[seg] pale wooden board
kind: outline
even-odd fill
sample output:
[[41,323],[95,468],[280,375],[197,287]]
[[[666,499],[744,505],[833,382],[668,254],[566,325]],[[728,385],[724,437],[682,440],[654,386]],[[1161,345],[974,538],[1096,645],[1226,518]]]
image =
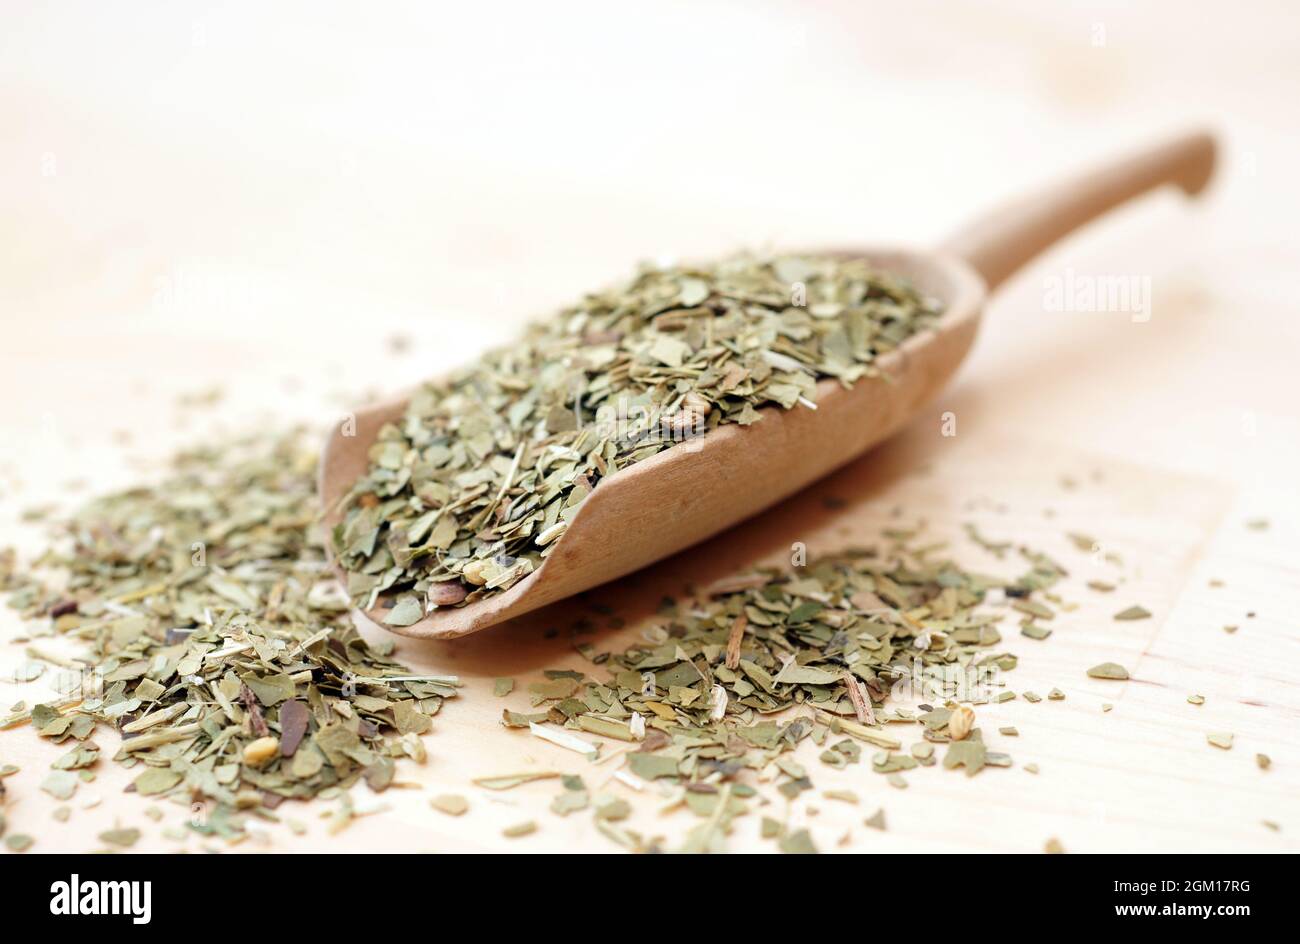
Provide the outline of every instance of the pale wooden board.
[[[584,33],[500,40],[535,94],[521,96],[516,73],[483,74],[475,45],[437,38],[473,34],[479,13],[466,7],[458,33],[413,12],[400,25],[336,11],[300,50],[306,76],[345,76],[351,96],[332,81],[287,81],[276,35],[300,22],[248,24],[181,3],[127,25],[108,10],[27,13],[6,24],[0,54],[18,76],[0,109],[16,140],[0,156],[0,199],[11,222],[0,235],[0,301],[7,349],[0,377],[0,542],[36,552],[40,532],[18,521],[21,509],[147,478],[179,443],[302,419],[326,423],[366,393],[391,394],[510,337],[524,318],[661,253],[706,257],[744,245],[931,244],[991,200],[1190,120],[1217,119],[1227,144],[1221,177],[1200,208],[1157,197],[1072,240],[999,293],[960,378],[906,434],[792,503],[693,552],[591,595],[630,615],[649,611],[663,590],[786,553],[795,539],[824,551],[923,514],[971,563],[988,563],[961,535],[962,523],[1053,552],[1074,571],[1066,593],[1081,604],[1044,643],[1005,634],[1022,665],[1006,677],[1013,690],[1063,688],[1066,701],[980,708],[988,740],[1043,772],[917,770],[900,792],[862,765],[839,774],[809,759],[818,791],[851,784],[864,798],[857,810],[824,799],[808,823],[824,849],[850,829],[855,850],[1037,850],[1052,835],[1072,850],[1295,851],[1300,830],[1300,634],[1300,420],[1297,399],[1293,168],[1300,157],[1289,101],[1300,78],[1285,4],[1244,17],[1211,8],[1070,9],[1006,1],[938,18],[922,8],[836,6],[811,19],[804,4],[753,12],[693,5],[690,31],[675,16],[648,16],[599,64],[612,81],[588,82],[562,64],[586,61]],[[490,696],[490,679],[582,662],[565,640],[541,637],[583,610],[581,602],[458,644],[399,647],[416,664],[460,673],[468,684],[436,721],[426,768],[402,767],[422,788],[377,797],[392,808],[329,837],[312,809],[302,839],[276,828],[240,850],[610,850],[583,813],[560,821],[545,812],[554,784],[484,795],[468,778],[530,767],[587,770],[584,760],[498,726],[502,701]],[[170,848],[112,764],[77,794],[69,823],[57,824],[38,785],[57,749],[22,729],[0,732],[0,761],[24,766],[9,780],[9,829],[37,835],[37,850],[89,850],[115,821],[143,829],[142,849]],[[1151,277],[1153,317],[1047,310],[1047,280],[1070,272]],[[1079,588],[1097,568],[1063,538],[1070,529],[1089,532],[1125,558],[1127,583],[1112,599]],[[674,840],[691,825],[687,813],[660,816],[646,797],[632,826]],[[745,39],[696,58],[699,68],[664,72],[662,50],[700,51],[721,29]],[[427,797],[446,790],[471,797],[472,811],[456,820],[428,809]],[[357,51],[356,38],[427,81],[398,80]],[[220,384],[227,394],[215,410],[178,406],[176,396]],[[1083,670],[1110,658],[1131,668],[1129,683],[1090,681]],[[474,115],[462,95],[428,95],[455,74],[474,75]],[[543,826],[535,836],[506,843],[497,828],[530,817]],[[757,814],[738,821],[732,848],[757,848]],[[1115,624],[1109,615],[1134,601],[1154,611],[1151,621]],[[699,106],[702,89],[727,89],[727,118]],[[604,649],[636,637],[632,627],[589,637]],[[859,825],[879,804],[890,820],[884,835]],[[1208,730],[1236,732],[1231,752],[1206,745]],[[391,356],[385,339],[399,332],[413,339],[410,354]],[[0,675],[22,660],[22,646],[0,646]],[[0,682],[0,708],[32,694]],[[958,437],[940,436],[941,411],[957,415]],[[12,612],[0,609],[0,639],[19,631]],[[830,491],[851,503],[836,513],[821,504]],[[1273,756],[1273,770],[1255,769],[1256,750]],[[614,762],[585,773],[594,787]]]

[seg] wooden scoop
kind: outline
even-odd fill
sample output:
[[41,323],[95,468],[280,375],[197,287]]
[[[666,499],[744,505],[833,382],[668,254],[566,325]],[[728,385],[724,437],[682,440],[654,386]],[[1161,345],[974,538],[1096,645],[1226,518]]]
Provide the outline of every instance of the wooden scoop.
[[[922,292],[942,299],[945,310],[935,329],[912,336],[899,348],[874,362],[889,378],[864,379],[848,390],[832,378],[818,383],[817,408],[764,408],[762,421],[751,426],[725,425],[621,470],[598,483],[540,568],[506,591],[459,608],[443,608],[396,632],[415,637],[446,638],[469,634],[644,567],[738,523],[822,477],[896,431],[947,382],[972,344],[987,293],[1054,242],[1111,208],[1169,182],[1191,195],[1201,192],[1214,172],[1215,140],[1204,132],[1181,136],[992,212],[957,234],[936,252],[870,248],[833,249],[830,253],[865,258],[878,268],[910,277]],[[340,500],[368,467],[368,451],[382,425],[400,418],[407,406],[406,397],[361,410],[353,428],[336,427],[326,442],[320,468],[319,487],[327,526],[341,519]],[[381,626],[385,610],[363,614]]]

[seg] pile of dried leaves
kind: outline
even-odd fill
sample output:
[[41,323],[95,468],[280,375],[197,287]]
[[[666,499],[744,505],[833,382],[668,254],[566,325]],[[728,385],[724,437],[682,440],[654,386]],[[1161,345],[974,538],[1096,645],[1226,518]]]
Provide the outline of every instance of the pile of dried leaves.
[[712,267],[645,268],[626,284],[588,297],[530,329],[521,341],[415,393],[403,420],[382,429],[370,452],[371,466],[345,498],[346,515],[332,536],[334,549],[350,575],[347,590],[359,607],[392,604],[386,623],[409,626],[437,606],[459,606],[507,588],[535,570],[555,545],[587,495],[616,471],[721,424],[752,424],[763,406],[814,405],[817,380],[834,377],[846,385],[876,373],[875,359],[936,322],[939,307],[903,281],[870,268],[861,260],[818,257],[737,258]]
[[43,789],[68,798],[100,755],[92,735],[101,723],[120,731],[124,741],[114,760],[139,770],[132,789],[143,795],[182,795],[211,808],[200,829],[225,834],[238,830],[241,816],[275,807],[286,798],[309,798],[364,778],[373,789],[382,790],[392,781],[395,757],[424,758],[420,738],[445,698],[456,695],[456,678],[414,677],[389,658],[392,644],[370,645],[357,634],[348,616],[349,602],[326,569],[324,551],[316,531],[315,456],[299,431],[180,455],[173,473],[157,486],[132,489],[95,500],[61,525],[64,547],[47,552],[36,564],[67,574],[62,586],[15,574],[11,562],[0,562],[11,604],[29,618],[51,617],[53,633],[82,640],[90,647],[85,658],[65,659],[38,648],[39,639],[30,639],[28,679],[52,664],[63,668],[55,680],[65,697],[0,719],[0,727],[30,721],[42,737],[71,745]]
[[[71,660],[54,654],[36,633],[29,641],[28,679],[57,667],[65,698],[15,711],[1,726],[31,722],[41,736],[69,746],[41,788],[67,800],[101,759],[94,730],[108,724],[124,738],[114,760],[137,769],[131,790],[205,804],[205,815],[190,824],[201,833],[238,837],[248,816],[267,816],[284,799],[335,795],[362,778],[376,791],[392,783],[395,758],[425,758],[419,736],[458,683],[454,677],[413,676],[389,658],[392,644],[367,644],[348,618],[349,601],[329,574],[315,525],[314,456],[298,432],[182,455],[164,482],[97,499],[59,525],[64,539],[35,563],[65,576],[58,586],[20,572],[9,555],[0,555],[0,583],[26,618],[50,618],[48,633],[82,640],[90,653]],[[1021,548],[1029,570],[1014,581],[974,573],[939,555],[944,545],[920,542],[916,531],[893,530],[877,548],[852,550],[798,567],[762,570],[726,580],[686,604],[667,600],[639,643],[616,654],[578,645],[597,671],[557,670],[528,686],[535,713],[504,711],[502,723],[595,757],[604,738],[628,744],[617,777],[638,790],[655,783],[700,820],[679,846],[685,851],[720,850],[733,819],[761,801],[756,783],[773,781],[789,800],[813,788],[811,775],[791,752],[806,739],[818,744],[821,763],[840,769],[863,762],[901,788],[907,770],[939,763],[973,775],[987,766],[1008,766],[1011,757],[988,748],[969,705],[1014,698],[999,676],[1017,662],[1001,645],[1002,600],[1021,615],[1020,633],[1035,639],[1060,602],[1050,590],[1065,572],[1047,557]],[[551,809],[562,816],[590,808],[599,831],[631,850],[658,849],[661,841],[626,828],[631,804],[567,775]],[[787,851],[814,851],[808,832],[765,817],[762,831]],[[550,773],[476,779],[485,789],[509,789]],[[825,795],[856,803],[849,790]]]
[[[662,780],[679,789],[678,799],[704,820],[684,846],[689,852],[718,848],[732,818],[746,811],[754,775],[777,776],[781,793],[791,799],[813,786],[806,770],[788,754],[808,737],[821,747],[820,761],[837,769],[861,762],[862,744],[871,751],[870,766],[902,788],[902,771],[938,763],[936,748],[943,747],[942,766],[974,775],[986,766],[1010,766],[1011,757],[988,749],[969,705],[1015,698],[999,676],[1016,665],[1016,656],[1000,650],[1002,613],[984,606],[994,594],[1024,613],[1022,632],[1054,612],[1038,598],[1064,575],[1063,569],[1042,555],[1021,549],[1031,568],[1014,582],[978,575],[897,540],[883,551],[853,550],[792,571],[769,570],[726,581],[687,609],[666,601],[662,620],[646,632],[646,642],[618,654],[584,652],[610,674],[601,682],[574,671],[555,671],[528,688],[538,713],[503,712],[503,722],[579,752],[597,753],[599,744],[582,736],[592,734],[637,744],[624,758],[633,785]],[[650,847],[645,838],[618,827],[597,805],[597,828],[634,850]],[[581,782],[567,784],[561,808],[584,808],[588,796]],[[918,710],[885,707],[901,684]],[[918,731],[919,739],[907,749],[890,729]],[[793,839],[775,830],[772,837],[802,848],[808,836]]]

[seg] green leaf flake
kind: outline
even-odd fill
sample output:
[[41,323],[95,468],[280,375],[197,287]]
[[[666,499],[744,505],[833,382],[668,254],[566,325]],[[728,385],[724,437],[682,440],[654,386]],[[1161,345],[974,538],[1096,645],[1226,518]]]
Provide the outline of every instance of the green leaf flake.
[[553,779],[563,776],[558,772],[550,771],[524,773],[482,777],[472,780],[474,784],[490,790],[499,791],[510,790],[522,785],[540,780]]
[[441,794],[430,799],[430,805],[441,812],[450,816],[459,817],[469,810],[469,803],[462,795],[452,794]]
[[134,845],[140,837],[140,831],[135,828],[116,828],[99,834],[98,839],[108,844],[124,848],[128,848]]
[[419,599],[411,594],[400,599],[396,604],[385,616],[383,621],[386,625],[396,627],[407,627],[419,621],[424,615],[424,608]]
[[1122,666],[1113,662],[1106,662],[1092,667],[1087,670],[1087,675],[1093,678],[1115,680],[1126,680],[1130,677],[1128,671]]
[[787,834],[779,840],[779,847],[781,852],[787,854],[817,854],[818,851],[807,829],[800,829]]

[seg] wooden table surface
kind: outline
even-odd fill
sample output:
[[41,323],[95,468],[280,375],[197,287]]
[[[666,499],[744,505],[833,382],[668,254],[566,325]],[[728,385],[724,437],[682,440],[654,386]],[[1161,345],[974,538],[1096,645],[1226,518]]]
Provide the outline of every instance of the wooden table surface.
[[[1041,643],[1004,632],[1021,665],[1005,679],[1015,691],[1062,689],[1065,700],[979,707],[980,726],[1016,764],[970,777],[936,768],[913,771],[900,791],[864,764],[835,772],[804,754],[817,789],[789,807],[782,797],[736,822],[729,848],[760,850],[759,813],[808,827],[823,851],[1037,851],[1054,836],[1071,852],[1300,850],[1300,406],[1296,220],[1294,101],[1300,87],[1292,5],[1259,3],[1248,17],[1214,5],[870,4],[660,5],[633,18],[603,4],[492,10],[394,7],[377,19],[327,4],[276,13],[182,1],[127,15],[98,4],[11,4],[0,40],[0,125],[8,130],[0,158],[0,311],[4,326],[0,542],[32,555],[43,539],[21,512],[159,475],[161,460],[187,442],[309,419],[323,426],[364,397],[397,390],[508,339],[525,319],[622,274],[641,258],[714,256],[742,247],[933,243],[988,204],[1169,130],[1208,122],[1225,143],[1219,179],[1195,205],[1165,193],[1118,212],[1054,250],[998,292],[960,377],[906,432],[776,510],[654,568],[527,619],[452,644],[399,643],[411,666],[458,674],[466,685],[435,720],[426,766],[403,765],[407,790],[355,791],[358,808],[385,807],[330,836],[313,806],[294,812],[306,834],[269,824],[236,850],[612,850],[587,814],[550,815],[554,780],[495,794],[470,785],[472,777],[530,770],[568,771],[635,804],[629,827],[676,845],[695,820],[611,779],[618,757],[597,765],[498,724],[501,707],[526,707],[525,685],[545,668],[583,667],[567,628],[595,604],[611,605],[628,624],[583,638],[608,651],[637,640],[660,596],[807,545],[812,555],[870,541],[891,523],[921,521],[971,567],[1015,572],[969,542],[963,525],[1052,553],[1072,570],[1062,592],[1077,604]],[[39,784],[60,749],[22,728],[0,732],[0,760],[23,768],[7,780],[9,830],[35,836],[33,851],[89,851],[115,822],[142,828],[138,850],[226,847],[160,835],[190,812],[173,806],[154,824],[107,760],[59,824]],[[1150,286],[1149,318],[1126,311],[1058,311],[1053,287],[1120,275]],[[46,694],[37,683],[0,682],[0,707]],[[429,808],[429,796],[463,793],[471,810],[454,819]],[[1106,660],[1128,666],[1129,682],[1090,680],[1085,668]],[[1072,546],[1069,531],[1091,533],[1122,567]],[[0,643],[0,677],[25,661],[22,645]],[[1135,602],[1153,611],[1151,620],[1116,623],[1111,614]],[[533,836],[507,841],[500,828],[530,818],[541,824]],[[496,676],[520,680],[515,695],[493,697]],[[1233,732],[1231,751],[1207,745],[1208,731]],[[1113,595],[1085,589],[1091,578],[1122,581]],[[20,633],[19,620],[2,610],[0,640]],[[822,797],[830,789],[854,789],[858,806]],[[210,389],[223,392],[212,407],[189,402]],[[880,807],[887,831],[862,825]]]

